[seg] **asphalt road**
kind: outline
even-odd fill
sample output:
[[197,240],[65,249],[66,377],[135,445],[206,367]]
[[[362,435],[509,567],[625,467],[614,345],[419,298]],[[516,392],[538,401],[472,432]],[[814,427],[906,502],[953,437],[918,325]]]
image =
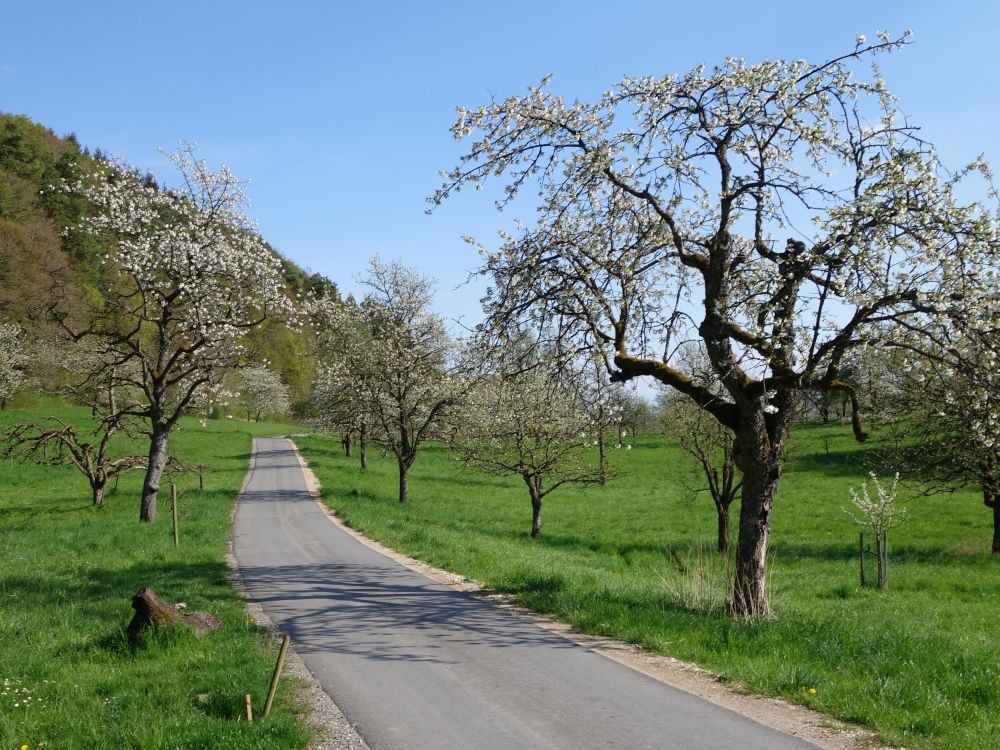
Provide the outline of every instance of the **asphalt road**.
[[256,464],[236,511],[234,548],[244,582],[282,632],[287,632],[309,668],[374,750],[495,750],[625,748],[788,750],[814,747],[641,674],[481,600],[436,583],[370,549],[329,521],[309,494],[289,440],[256,439]]

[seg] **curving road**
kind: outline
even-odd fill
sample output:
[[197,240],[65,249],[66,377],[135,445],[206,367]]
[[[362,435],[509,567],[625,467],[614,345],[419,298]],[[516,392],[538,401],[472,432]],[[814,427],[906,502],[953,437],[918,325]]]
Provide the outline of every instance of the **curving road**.
[[788,750],[814,747],[650,678],[476,598],[438,584],[372,550],[329,521],[309,493],[299,464],[288,439],[255,439],[255,464],[239,502],[235,519],[234,548],[242,576],[253,598],[259,601],[282,632],[287,632],[310,670],[374,750],[496,750],[622,748]]

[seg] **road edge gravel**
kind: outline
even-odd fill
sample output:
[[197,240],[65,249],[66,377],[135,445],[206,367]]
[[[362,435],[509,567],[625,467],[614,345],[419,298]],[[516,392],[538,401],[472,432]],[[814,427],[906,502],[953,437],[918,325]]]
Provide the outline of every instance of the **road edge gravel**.
[[[283,675],[297,679],[296,702],[304,711],[312,737],[307,750],[370,750],[368,745],[307,667],[292,642],[287,653]],[[252,445],[249,467],[230,515],[230,530],[226,557],[229,578],[233,587],[245,601],[246,613],[255,623],[267,629],[276,647],[280,641],[280,635],[277,628],[260,603],[255,601],[244,584],[238,563],[234,553],[234,530],[233,522],[240,498],[244,495],[255,468],[256,438]],[[294,443],[290,440],[300,463],[304,462]],[[311,471],[304,471],[308,487]]]
[[580,632],[552,618],[513,604],[508,596],[497,594],[480,583],[404,555],[366,536],[344,523],[322,499],[320,484],[292,439],[288,438],[303,473],[309,492],[328,520],[366,546],[435,582],[493,603],[509,612],[594,652],[673,687],[730,710],[765,726],[812,743],[824,750],[905,750],[898,747],[882,744],[874,733],[864,728],[850,725],[807,707],[781,699],[741,691],[741,685],[725,682],[718,676],[694,664],[647,651],[634,644]]

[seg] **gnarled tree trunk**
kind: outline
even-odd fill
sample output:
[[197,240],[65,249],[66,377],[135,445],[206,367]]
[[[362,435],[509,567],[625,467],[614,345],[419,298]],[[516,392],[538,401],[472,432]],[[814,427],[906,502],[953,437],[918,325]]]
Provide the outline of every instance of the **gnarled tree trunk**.
[[745,466],[743,470],[743,484],[738,537],[735,558],[735,579],[731,606],[734,616],[750,618],[766,617],[769,613],[766,588],[765,567],[773,501],[780,478],[780,465],[775,462],[752,462],[759,465]]
[[541,533],[541,519],[542,499],[532,496],[531,502],[532,506],[532,521],[531,538],[538,538]]
[[521,474],[528,487],[531,500],[532,512],[532,517],[531,538],[538,538],[541,534],[541,515],[543,494],[541,477],[527,474]]
[[790,405],[781,416],[775,415],[769,419],[756,404],[743,407],[736,436],[736,461],[742,472],[741,505],[735,561],[735,576],[731,609],[733,616],[747,618],[760,618],[770,615],[766,586],[766,561],[773,502],[781,477],[780,457],[792,416]]
[[360,465],[362,470],[367,470],[368,466],[367,457],[367,445],[368,441],[367,430],[367,424],[362,423],[359,429],[359,443]]
[[153,424],[147,470],[143,485],[140,513],[140,522],[155,522],[157,517],[156,502],[162,476],[169,459],[167,448],[169,432],[169,426],[154,420]]
[[106,481],[92,480],[91,484],[93,497],[92,504],[95,507],[99,507],[103,506]]
[[398,460],[399,480],[399,493],[398,498],[400,503],[406,503],[408,499],[408,477],[409,465],[403,460]]

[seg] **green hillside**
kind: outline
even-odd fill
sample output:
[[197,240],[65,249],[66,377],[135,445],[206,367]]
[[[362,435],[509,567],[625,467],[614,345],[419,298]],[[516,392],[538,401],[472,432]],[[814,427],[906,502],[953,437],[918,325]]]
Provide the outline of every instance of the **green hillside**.
[[[71,304],[97,292],[104,242],[73,229],[91,209],[84,198],[51,189],[63,180],[71,181],[92,169],[107,158],[101,151],[82,148],[73,134],[59,137],[53,131],[23,116],[0,113],[0,321],[21,323],[35,336],[46,327],[46,312],[58,292]],[[292,388],[296,400],[306,396],[314,369],[310,355],[310,332],[294,332],[281,325],[271,323],[255,334],[253,342],[261,357],[266,358]],[[288,259],[283,259],[283,273],[290,294],[310,293],[321,296],[338,296],[337,284],[317,273],[311,273]]]

